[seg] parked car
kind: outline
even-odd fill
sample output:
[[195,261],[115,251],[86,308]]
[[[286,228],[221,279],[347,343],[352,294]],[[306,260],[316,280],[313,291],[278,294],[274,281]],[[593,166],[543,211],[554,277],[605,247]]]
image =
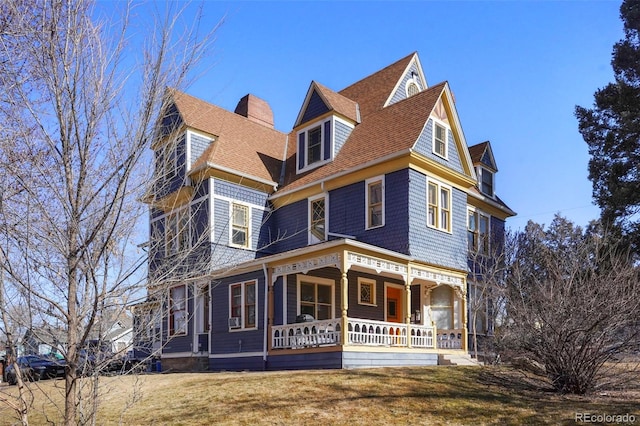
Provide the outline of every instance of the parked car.
[[78,368],[80,375],[90,375],[96,373],[101,374],[118,372],[122,370],[124,365],[124,358],[112,352],[110,343],[95,340],[91,340],[87,342],[86,347],[79,350]]
[[[59,377],[64,377],[65,371],[65,362],[52,357],[48,357],[40,355],[27,355],[18,357],[17,362],[24,380],[34,381]],[[6,369],[6,376],[7,382],[11,385],[17,384],[17,376],[14,363],[9,363]]]

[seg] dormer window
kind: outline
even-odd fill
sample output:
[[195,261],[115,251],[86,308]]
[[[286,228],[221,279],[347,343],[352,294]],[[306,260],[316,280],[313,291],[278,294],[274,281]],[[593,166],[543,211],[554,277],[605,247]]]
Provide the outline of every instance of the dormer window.
[[485,168],[481,167],[479,169],[480,191],[485,195],[492,197],[494,196],[494,173]]
[[316,123],[298,132],[298,161],[297,168],[298,172],[305,171],[316,167],[324,163],[332,157],[331,124],[330,119],[320,123]]
[[307,165],[315,163],[321,160],[322,146],[322,130],[321,126],[316,126],[318,127],[313,128],[307,132],[308,141],[307,148]]
[[433,153],[437,155],[446,159],[447,157],[447,128],[443,125],[439,123],[434,121],[433,138]]

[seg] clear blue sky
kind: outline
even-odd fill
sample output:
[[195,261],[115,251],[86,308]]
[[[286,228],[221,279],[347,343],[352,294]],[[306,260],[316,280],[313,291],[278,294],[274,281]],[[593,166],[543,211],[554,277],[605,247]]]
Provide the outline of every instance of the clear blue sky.
[[414,51],[418,51],[429,85],[447,80],[455,95],[458,113],[469,146],[490,139],[498,164],[496,191],[519,215],[507,221],[510,227],[521,230],[529,219],[548,224],[557,211],[582,226],[599,216],[599,211],[592,203],[590,182],[587,178],[587,147],[577,130],[577,122],[573,114],[575,105],[592,106],[594,91],[613,80],[610,59],[613,44],[623,37],[618,1],[573,1],[319,2],[205,2],[205,25],[214,25],[225,14],[227,19],[218,33],[213,55],[206,63],[211,66],[187,92],[232,111],[241,96],[250,93],[269,101],[275,116],[276,128],[289,132],[312,79],[332,89],[339,90]]

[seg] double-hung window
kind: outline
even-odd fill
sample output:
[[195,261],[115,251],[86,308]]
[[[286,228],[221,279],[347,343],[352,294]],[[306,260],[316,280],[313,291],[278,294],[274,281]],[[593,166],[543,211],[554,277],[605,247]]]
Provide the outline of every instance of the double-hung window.
[[187,333],[187,300],[186,285],[180,285],[170,289],[169,296],[169,335],[179,335]]
[[441,183],[429,180],[427,183],[428,188],[427,191],[427,222],[428,226],[441,230],[449,232],[451,231],[451,188],[443,185]]
[[489,234],[490,220],[489,216],[475,210],[469,209],[468,212],[468,247],[470,251],[476,251],[482,254],[489,254]]
[[366,180],[366,198],[365,203],[367,207],[366,216],[366,227],[367,229],[384,226],[384,176]]
[[480,177],[480,189],[483,194],[493,198],[494,194],[494,173],[483,167],[479,167]]
[[232,245],[242,247],[249,247],[249,207],[242,204],[232,203],[231,226],[231,241]]
[[190,245],[190,220],[189,222],[190,207],[188,206],[166,216],[165,225],[165,241],[166,255],[170,255],[178,253],[188,249]]
[[433,152],[439,156],[447,159],[447,128],[439,123],[434,121],[433,132]]
[[246,282],[234,284],[230,286],[230,328],[243,329],[252,328],[256,328],[256,315],[257,285],[255,280]]
[[310,224],[309,229],[310,233],[309,238],[309,243],[314,243],[324,241],[326,240],[326,209],[325,196],[321,196],[321,197],[309,200],[309,210],[310,214],[309,219]]
[[317,122],[297,132],[297,172],[303,172],[311,169],[323,164],[332,158],[332,119],[328,119],[322,122]]

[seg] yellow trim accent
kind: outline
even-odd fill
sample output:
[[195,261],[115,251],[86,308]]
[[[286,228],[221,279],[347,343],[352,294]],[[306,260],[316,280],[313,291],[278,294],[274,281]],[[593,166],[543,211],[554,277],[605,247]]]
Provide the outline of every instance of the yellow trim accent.
[[183,186],[176,191],[158,200],[149,202],[153,207],[158,208],[162,210],[166,213],[189,202],[193,196],[194,192],[194,188],[191,186]]
[[190,175],[191,178],[199,182],[212,177],[227,181],[236,184],[240,184],[244,186],[258,190],[269,194],[274,192],[273,186],[250,178],[245,176],[241,176],[215,168],[206,167]]
[[502,220],[506,220],[508,218],[514,215],[501,209],[490,203],[472,196],[470,194],[467,198],[467,204],[474,207],[478,208],[484,212],[498,218]]
[[477,182],[469,176],[456,171],[429,158],[417,152],[411,152],[411,158],[410,167],[415,170],[444,182],[449,183],[457,188],[465,191],[469,188],[473,187]]

